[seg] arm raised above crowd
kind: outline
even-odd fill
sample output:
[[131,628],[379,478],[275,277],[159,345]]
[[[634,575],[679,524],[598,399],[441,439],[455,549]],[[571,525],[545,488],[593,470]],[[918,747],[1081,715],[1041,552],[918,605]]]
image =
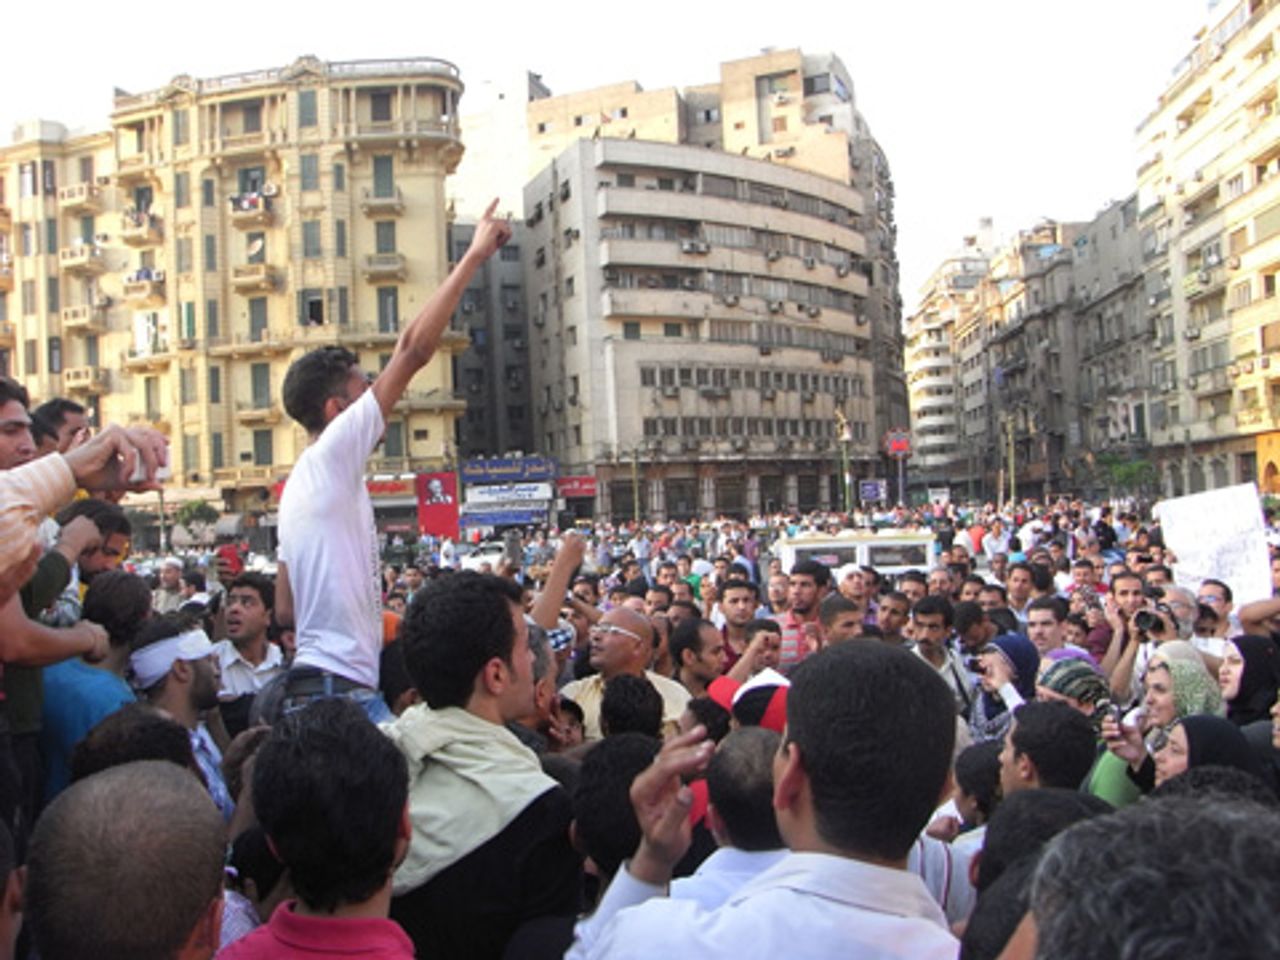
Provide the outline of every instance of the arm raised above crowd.
[[465,289],[478,268],[508,241],[512,231],[508,220],[495,217],[498,201],[495,197],[475,229],[473,239],[466,253],[401,334],[391,359],[372,385],[384,418],[389,418],[413,376],[427,364],[434,354],[440,339],[459,303]]
[[1240,607],[1238,615],[1242,631],[1247,634],[1266,636],[1272,632],[1271,621],[1280,614],[1280,596],[1244,604]]
[[561,546],[554,559],[544,587],[534,604],[531,613],[534,622],[545,629],[552,629],[556,627],[570,581],[574,573],[582,563],[586,550],[585,540],[575,532],[567,532],[564,537]]

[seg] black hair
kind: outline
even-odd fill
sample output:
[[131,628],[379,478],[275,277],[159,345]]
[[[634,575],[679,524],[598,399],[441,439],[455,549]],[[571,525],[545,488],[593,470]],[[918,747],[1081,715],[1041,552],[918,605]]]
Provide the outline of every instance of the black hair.
[[55,519],[60,526],[65,526],[73,519],[79,516],[85,516],[93,522],[104,539],[112,535],[132,536],[132,526],[123,509],[116,504],[108,501],[92,498],[87,498],[74,501],[59,512]]
[[151,613],[152,597],[148,584],[139,576],[120,570],[109,570],[100,574],[91,581],[84,595],[82,617],[107,629],[111,646],[118,648],[129,647],[141,626]]
[[819,606],[820,621],[823,627],[828,627],[842,614],[860,612],[860,608],[852,601],[839,592],[834,592],[823,598]]
[[719,588],[720,596],[723,598],[727,592],[732,589],[741,589],[749,591],[754,599],[759,600],[759,590],[758,586],[749,580],[741,577],[734,577],[725,581]]
[[928,583],[926,574],[918,569],[911,569],[901,573],[898,577],[898,583],[899,587],[906,582],[914,582],[923,586],[927,589]]
[[240,574],[227,585],[227,592],[237,588],[246,588],[251,589],[258,593],[265,608],[269,612],[274,612],[275,582],[273,578],[266,574],[254,571],[246,571]]
[[977,584],[980,588],[986,586],[986,581],[980,576],[976,574],[968,574],[963,577],[961,584]]
[[745,637],[748,644],[759,633],[763,632],[780,633],[781,629],[779,624],[776,620],[760,618],[749,620],[744,627]]
[[1093,570],[1094,568],[1093,562],[1085,558],[1079,558],[1071,564],[1071,569],[1086,569]]
[[1032,700],[1015,709],[1011,738],[1014,755],[1026,755],[1034,765],[1041,786],[1077,789],[1092,767],[1096,757],[1097,745],[1095,733],[1089,719],[1077,710],[1060,701],[1042,702]]
[[1050,612],[1058,623],[1064,622],[1068,611],[1067,605],[1061,598],[1054,596],[1042,596],[1031,601],[1026,609],[1028,614],[1034,610],[1046,610]]
[[1032,584],[1034,589],[1041,592],[1051,590],[1054,585],[1053,571],[1050,567],[1042,563],[1031,563],[1029,566],[1031,573]]
[[55,442],[58,440],[58,428],[48,420],[49,419],[34,411],[30,416],[30,430],[33,442],[38,447],[47,440]]
[[979,592],[986,592],[988,591],[997,592],[1001,598],[1002,604],[1007,604],[1007,589],[1003,584],[997,583],[986,583]]
[[1008,607],[1002,607],[987,611],[987,619],[996,627],[997,635],[1011,633],[1023,633],[1024,629],[1019,622],[1015,614]]
[[707,738],[713,742],[718,743],[731,731],[731,714],[722,706],[708,696],[702,696],[691,699],[686,705],[686,710],[692,714],[697,722],[707,730]]
[[794,564],[790,571],[788,576],[794,576],[798,575],[811,577],[818,588],[829,586],[831,577],[829,568],[819,561],[812,559],[804,559]]
[[668,643],[668,649],[674,667],[678,674],[679,669],[684,666],[683,653],[687,651],[693,653],[696,658],[702,651],[701,633],[704,628],[709,627],[715,629],[714,624],[704,619],[685,618],[681,620],[672,631]]
[[665,606],[669,607],[673,599],[673,593],[669,586],[659,584],[652,584],[647,587],[646,593],[659,593],[665,597]]
[[1161,564],[1154,564],[1146,568],[1143,577],[1144,581],[1148,577],[1153,573],[1159,572],[1163,574],[1167,582],[1172,583],[1174,579],[1172,570],[1168,566]]
[[29,409],[30,403],[28,391],[17,381],[10,377],[0,375],[0,406],[16,400],[21,404],[24,409]]
[[261,824],[255,823],[238,834],[231,843],[228,859],[229,867],[234,870],[233,883],[242,893],[245,889],[247,881],[253,881],[259,898],[264,900],[284,876],[286,868],[271,850]]
[[1201,587],[1208,585],[1217,587],[1222,590],[1224,599],[1228,603],[1233,602],[1233,593],[1230,587],[1224,582],[1220,580],[1212,578],[1208,578],[1200,582]]
[[398,638],[381,650],[379,661],[379,688],[384,700],[389,706],[394,704],[405,692],[414,689],[414,683],[410,675],[405,660],[403,639]]
[[610,679],[605,685],[600,707],[600,724],[602,732],[606,737],[627,733],[637,733],[661,738],[663,715],[663,699],[649,679],[628,674],[619,674]]
[[1038,855],[1033,854],[1020,858],[1008,866],[999,877],[978,895],[972,912],[961,938],[959,960],[997,960],[1002,954],[1027,911],[1030,898],[1030,883],[1038,863]]
[[[792,672],[787,707],[787,738],[797,747],[807,775],[818,835],[834,848],[863,857],[897,861],[905,857],[937,805],[951,765],[956,728],[954,700],[946,684],[931,666],[910,652],[873,641],[854,641],[822,650],[801,662]],[[902,750],[910,751],[912,763],[901,763]]]
[[1002,800],[987,827],[983,843],[983,852],[978,864],[975,886],[979,893],[990,887],[1009,866],[1020,858],[1037,852],[1057,834],[1078,821],[1112,812],[1112,806],[1100,798],[1072,789],[1043,788],[1015,792]]
[[319,434],[325,428],[324,407],[329,398],[342,395],[343,387],[350,376],[353,367],[358,365],[358,356],[347,349],[336,346],[324,346],[307,353],[291,364],[283,382],[282,395],[286,412],[310,434]]
[[667,613],[669,614],[671,610],[677,607],[689,611],[696,618],[701,618],[701,612],[697,606],[692,601],[680,600],[675,600],[668,606]]
[[720,744],[709,763],[706,776],[709,798],[722,819],[732,846],[745,851],[775,850],[783,847],[772,803],[773,793],[772,763],[781,739],[777,732],[759,727],[744,727],[728,735]]
[[516,633],[512,607],[520,615],[521,587],[513,581],[493,575],[467,571],[428,582],[408,607],[401,626],[408,671],[425,702],[434,710],[449,706],[464,707],[472,695],[478,673],[495,657],[510,665]]
[[86,414],[86,408],[78,402],[62,397],[55,397],[37,406],[32,412],[33,421],[37,416],[53,427],[55,434],[65,424],[68,414],[82,416]]
[[961,635],[975,625],[981,623],[986,617],[986,613],[980,605],[973,601],[962,601],[953,606],[953,625],[956,632]]
[[573,717],[577,722],[581,726],[585,725],[585,713],[580,705],[576,701],[562,695],[559,698],[560,711],[564,714]]
[[396,847],[409,789],[406,761],[396,746],[372,724],[359,706],[344,698],[319,699],[279,720],[255,758],[252,787],[256,816],[288,872],[299,898],[311,909],[330,912],[341,905],[367,902],[385,883],[395,863]]
[[951,603],[947,598],[937,595],[927,595],[916,602],[911,611],[912,618],[917,619],[921,616],[941,615],[945,626],[950,629],[954,621],[954,609]]
[[651,764],[662,745],[657,738],[631,732],[609,737],[593,746],[582,761],[573,800],[576,836],[583,849],[604,876],[613,877],[623,861],[635,853],[641,838],[641,831],[631,803],[630,790],[633,780]]
[[735,699],[732,705],[732,715],[740,727],[759,726],[779,686],[775,685],[756,686],[744,692]]
[[955,760],[954,775],[957,784],[962,791],[972,797],[985,822],[990,818],[999,800],[1000,774],[1000,754],[1003,746],[998,739],[972,745],[961,752]]
[[191,570],[182,573],[181,578],[182,582],[195,589],[196,592],[204,592],[207,586],[207,582],[204,574],[197,570]]
[[193,771],[198,770],[187,730],[171,717],[148,704],[139,702],[128,704],[100,720],[73,749],[70,760],[70,780],[74,782],[113,767],[142,760],[163,760]]

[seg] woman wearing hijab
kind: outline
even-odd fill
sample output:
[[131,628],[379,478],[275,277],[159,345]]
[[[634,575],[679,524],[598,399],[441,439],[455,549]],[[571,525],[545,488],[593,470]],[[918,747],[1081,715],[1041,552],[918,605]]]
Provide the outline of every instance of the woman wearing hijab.
[[1269,719],[1271,707],[1277,700],[1277,690],[1280,686],[1280,649],[1270,637],[1251,635],[1240,635],[1226,642],[1218,677],[1223,698],[1227,704],[1227,718],[1238,727]]
[[1025,701],[1036,699],[1036,683],[1040,662],[1039,653],[1030,640],[1020,634],[1008,633],[996,637],[979,655],[981,695],[974,702],[970,726],[975,743],[1003,738],[1011,723],[1013,711]]
[[1152,744],[1154,759],[1154,785],[1157,786],[1191,768],[1211,765],[1235,768],[1267,780],[1256,755],[1237,725],[1226,719],[1207,715],[1192,715],[1176,721],[1154,738]]
[[[1144,678],[1145,691],[1142,708],[1124,719],[1133,721],[1124,724],[1112,715],[1103,720],[1102,735],[1110,756],[1100,760],[1091,785],[1091,792],[1097,792],[1093,785],[1099,781],[1109,785],[1109,792],[1115,789],[1118,771],[1123,771],[1139,793],[1146,793],[1153,787],[1155,770],[1149,745],[1160,738],[1175,722],[1194,715],[1222,716],[1223,708],[1220,689],[1198,655],[1193,659],[1181,656],[1177,649],[1165,651],[1166,643],[1152,658]],[[1132,790],[1123,790],[1120,804],[1136,799]]]

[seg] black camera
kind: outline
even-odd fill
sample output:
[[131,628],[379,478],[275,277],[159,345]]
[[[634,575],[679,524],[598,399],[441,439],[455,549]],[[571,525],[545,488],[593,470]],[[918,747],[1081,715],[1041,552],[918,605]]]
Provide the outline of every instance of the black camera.
[[1166,604],[1161,603],[1155,605],[1155,610],[1140,610],[1134,615],[1133,622],[1136,629],[1144,633],[1155,635],[1163,634],[1165,630],[1165,621],[1158,615],[1157,611],[1166,615],[1172,619],[1172,612]]

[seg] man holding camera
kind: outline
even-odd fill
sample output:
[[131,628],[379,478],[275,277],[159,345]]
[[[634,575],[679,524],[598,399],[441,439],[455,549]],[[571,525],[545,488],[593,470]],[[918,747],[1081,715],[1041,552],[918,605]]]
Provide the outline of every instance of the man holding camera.
[[1147,590],[1139,574],[1127,571],[1113,576],[1105,605],[1106,619],[1112,631],[1111,642],[1102,663],[1103,672],[1108,676],[1113,699],[1119,704],[1129,704],[1142,697],[1141,681],[1150,659],[1159,643],[1178,638],[1177,622],[1169,606],[1160,601],[1164,591]]

